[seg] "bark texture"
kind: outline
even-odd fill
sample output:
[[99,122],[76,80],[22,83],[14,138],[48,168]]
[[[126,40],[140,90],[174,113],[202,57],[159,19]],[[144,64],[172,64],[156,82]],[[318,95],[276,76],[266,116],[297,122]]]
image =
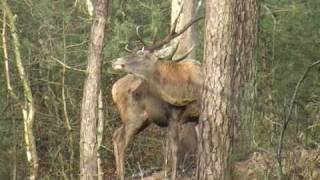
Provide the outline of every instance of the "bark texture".
[[232,1],[224,0],[212,0],[206,2],[205,37],[203,71],[205,75],[201,101],[201,113],[199,125],[200,135],[199,144],[198,169],[197,175],[200,180],[208,179],[221,180],[226,179],[229,172],[229,160],[234,132],[235,122],[241,122],[241,115],[239,106],[245,85],[249,78],[249,72],[256,40],[257,8],[256,0],[241,1],[241,0]]
[[[184,9],[183,10],[180,16],[178,23],[176,27],[176,31],[178,31],[182,29],[185,25],[193,19],[195,18],[196,3],[195,0],[172,0],[171,15],[171,25],[172,25],[178,16],[178,15],[182,7]],[[177,45],[178,42],[179,44],[179,48],[178,46],[177,52],[173,59],[178,58],[185,54],[186,53],[194,46],[196,42],[196,38],[195,25],[192,25],[188,30],[178,37],[172,41],[173,45]],[[189,54],[188,58],[194,58],[195,56],[194,50]]]
[[81,121],[80,144],[80,179],[86,180],[97,179],[98,177],[97,154],[97,130],[98,108],[98,100],[100,88],[101,70],[101,55],[103,44],[105,24],[106,7],[107,1],[105,0],[96,0],[94,3],[94,16],[92,20],[92,24],[91,31],[89,48],[88,57],[87,76],[84,83],[84,88],[81,111]]

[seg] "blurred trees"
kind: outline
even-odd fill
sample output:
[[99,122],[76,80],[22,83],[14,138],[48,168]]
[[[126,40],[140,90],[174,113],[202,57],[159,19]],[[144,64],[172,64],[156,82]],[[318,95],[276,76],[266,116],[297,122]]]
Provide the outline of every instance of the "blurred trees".
[[[78,177],[79,171],[80,105],[83,92],[84,72],[86,66],[88,43],[91,21],[85,0],[61,0],[57,1],[45,0],[9,0],[8,3],[15,16],[15,23],[20,40],[20,51],[27,78],[30,83],[35,109],[35,122],[33,128],[39,160],[39,177],[53,179]],[[253,78],[251,83],[254,88],[249,96],[254,100],[246,106],[250,111],[245,114],[247,118],[239,128],[239,133],[245,136],[245,143],[239,141],[240,146],[235,147],[236,156],[232,159],[239,160],[244,159],[253,151],[265,152],[274,157],[278,144],[282,121],[288,109],[290,100],[296,84],[301,75],[309,65],[320,57],[319,45],[320,35],[319,28],[320,4],[319,0],[264,0],[261,5],[261,19],[259,23],[259,46],[252,66]],[[103,50],[104,55],[102,71],[102,85],[104,92],[104,100],[108,108],[105,113],[105,130],[103,145],[100,150],[104,170],[107,175],[113,175],[114,169],[111,135],[115,127],[119,125],[119,118],[116,111],[111,103],[110,88],[114,80],[122,76],[118,74],[112,74],[109,66],[112,59],[126,54],[125,47],[134,48],[139,45],[135,32],[137,24],[141,26],[140,32],[147,40],[152,41],[153,37],[162,37],[170,27],[170,14],[171,0],[114,0],[109,2],[109,27]],[[21,112],[16,109],[21,105],[10,97],[5,84],[5,65],[2,59],[0,65],[0,129],[0,158],[3,163],[0,164],[0,179],[16,178],[21,179],[29,175],[28,162],[25,154],[23,118]],[[300,148],[309,149],[319,149],[320,123],[320,99],[319,68],[315,67],[309,74],[301,86],[295,102],[290,122],[284,140],[284,151]],[[160,167],[163,160],[162,151],[162,141],[158,138],[161,133],[157,128],[150,128],[148,132],[138,138],[133,146],[135,150],[128,153],[129,158],[127,162],[128,174],[139,171],[138,161],[141,168]],[[8,61],[12,86],[16,91],[17,96],[22,99],[23,91],[14,62],[14,47],[13,40],[7,31]],[[196,59],[202,61],[203,43],[203,21],[197,25],[196,48]],[[204,14],[204,9],[201,5],[198,14]],[[1,5],[1,13],[5,9]],[[3,50],[0,57],[4,58]]]

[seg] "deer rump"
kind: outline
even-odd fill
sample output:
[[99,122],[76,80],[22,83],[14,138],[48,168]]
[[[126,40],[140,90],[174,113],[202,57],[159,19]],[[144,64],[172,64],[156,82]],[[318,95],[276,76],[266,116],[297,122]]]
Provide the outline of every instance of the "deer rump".
[[[162,100],[156,95],[154,95],[150,89],[150,85],[145,81],[133,75],[128,74],[113,84],[112,91],[112,97],[120,113],[122,123],[121,127],[115,131],[113,136],[114,150],[116,161],[116,166],[117,172],[121,179],[124,179],[124,158],[125,150],[132,138],[152,123],[154,123],[162,127],[170,126],[169,128],[170,134],[170,146],[173,146],[175,150],[171,152],[172,164],[172,170],[175,174],[177,163],[177,154],[181,155],[187,153],[195,152],[197,144],[197,138],[195,130],[195,123],[191,128],[189,127],[184,129],[181,126],[171,125],[179,122],[188,122],[197,120],[193,113],[195,111],[193,106],[182,106],[180,107],[174,106]],[[186,130],[183,133],[180,129]]]

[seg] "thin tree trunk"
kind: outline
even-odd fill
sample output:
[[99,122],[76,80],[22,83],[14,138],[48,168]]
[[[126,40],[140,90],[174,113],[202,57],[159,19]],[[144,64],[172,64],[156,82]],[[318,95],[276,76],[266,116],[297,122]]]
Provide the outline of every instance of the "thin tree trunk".
[[[196,6],[195,0],[172,0],[171,7],[171,28],[179,16],[178,22],[176,26],[176,31],[180,30],[189,22],[194,19]],[[191,26],[188,30],[178,37],[171,42],[172,46],[175,47],[179,45],[177,50],[173,58],[174,59],[180,58],[182,56],[187,53],[190,49],[194,47],[196,42],[196,36],[195,26]],[[194,148],[195,150],[194,144],[189,142],[195,142],[197,141],[191,132],[195,132],[195,126],[189,125],[180,125],[183,126],[184,131],[181,131],[179,135],[179,141],[184,140],[183,142],[179,142],[179,146],[184,143],[191,147],[188,149],[182,149],[178,146],[179,155],[180,161],[185,158],[189,155],[191,155],[187,153],[195,153]],[[165,157],[165,177],[167,177],[167,172],[170,168],[168,163],[171,159],[169,160],[172,149],[169,148],[169,132],[166,138],[165,148],[166,152]],[[194,50],[193,49],[187,58],[195,58]],[[187,133],[181,133],[185,131]],[[186,153],[180,153],[184,151]],[[192,141],[189,139],[192,138]],[[181,13],[179,17],[180,11]]]
[[104,0],[97,0],[94,4],[94,15],[92,21],[89,49],[88,56],[87,76],[85,80],[81,111],[81,121],[80,144],[80,179],[85,180],[90,180],[97,179],[98,174],[97,157],[97,130],[98,108],[98,100],[100,88],[101,74],[101,63],[102,59],[101,56],[103,44],[105,24],[106,22],[105,16],[106,14],[106,6],[107,2]]
[[[15,23],[16,16],[13,15],[11,10],[6,1],[7,0],[2,0],[3,9],[9,21],[10,29],[13,41],[14,50],[15,58],[15,63],[23,90],[23,96],[24,100],[20,102],[21,106],[22,114],[24,122],[24,136],[26,148],[26,153],[29,164],[29,168],[30,174],[29,179],[33,180],[37,178],[38,172],[38,157],[36,149],[36,145],[34,136],[33,131],[34,117],[35,113],[32,94],[31,90],[30,85],[25,74],[24,65],[23,67],[22,60],[20,50],[20,46],[19,37],[17,33],[18,32],[16,28]],[[7,87],[11,95],[18,101],[17,97],[13,91],[11,87],[10,82],[7,82]],[[6,75],[9,76],[8,66],[6,68]],[[9,77],[5,78],[10,81]],[[6,44],[5,40],[3,44]],[[6,60],[9,57],[5,57]],[[5,30],[5,24],[4,27]]]
[[[68,139],[68,143],[69,147],[68,148],[69,156],[68,160],[69,160],[68,164],[69,170],[68,168],[70,180],[71,179],[72,180],[74,179],[73,173],[74,157],[74,145],[73,147],[74,142],[72,132],[71,122],[70,121],[67,107],[66,92],[65,80],[66,68],[65,66],[62,66],[61,79],[61,92],[63,107],[63,113],[65,121],[65,125],[67,132]],[[66,63],[67,55],[66,41],[65,28],[65,23],[63,19],[62,28],[63,48],[63,61],[64,65]]]
[[199,125],[200,132],[197,177],[201,180],[208,179],[221,180],[226,179],[230,173],[229,162],[235,123],[236,121],[241,122],[241,115],[239,107],[240,97],[242,97],[246,81],[248,80],[248,73],[253,55],[252,52],[255,44],[256,30],[256,21],[249,18],[256,19],[255,15],[257,10],[255,0],[243,1],[214,0],[206,2],[205,41],[203,71],[205,75],[204,82],[204,87],[201,99],[201,113]]
[[97,155],[98,161],[97,159],[98,171],[98,180],[103,180],[104,178],[104,174],[102,164],[101,154],[100,154],[99,150],[102,144],[104,128],[104,114],[103,97],[103,93],[101,88],[99,95],[98,104],[99,111],[98,114],[97,137]]

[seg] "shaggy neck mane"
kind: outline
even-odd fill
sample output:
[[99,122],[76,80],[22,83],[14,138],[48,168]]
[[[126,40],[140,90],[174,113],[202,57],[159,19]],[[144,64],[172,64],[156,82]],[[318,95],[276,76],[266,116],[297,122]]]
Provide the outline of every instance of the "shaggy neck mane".
[[179,84],[180,83],[184,83],[189,80],[189,78],[188,67],[176,62],[166,61],[158,61],[156,65],[156,67],[154,71],[155,78],[161,82],[163,82],[170,83],[170,82]]

